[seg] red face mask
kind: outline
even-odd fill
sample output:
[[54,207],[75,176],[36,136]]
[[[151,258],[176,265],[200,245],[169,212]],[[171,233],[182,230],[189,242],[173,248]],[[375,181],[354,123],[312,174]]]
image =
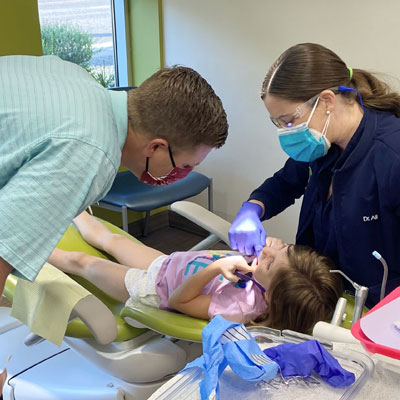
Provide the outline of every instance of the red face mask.
[[170,157],[173,168],[171,170],[167,175],[160,177],[154,177],[148,172],[149,160],[148,156],[146,159],[146,170],[141,174],[140,181],[146,184],[155,186],[164,185],[168,185],[176,181],[184,178],[191,172],[193,168],[184,168],[176,167],[172,154],[170,147],[168,147]]

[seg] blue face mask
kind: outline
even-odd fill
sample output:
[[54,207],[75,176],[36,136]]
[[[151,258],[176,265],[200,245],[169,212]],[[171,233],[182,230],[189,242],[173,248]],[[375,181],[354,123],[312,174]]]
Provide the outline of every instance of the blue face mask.
[[291,158],[297,161],[310,162],[326,155],[331,145],[326,137],[326,133],[330,122],[330,113],[329,113],[322,132],[309,128],[309,124],[316,108],[319,100],[318,98],[307,121],[298,125],[279,129],[277,131],[279,136],[279,140],[282,148]]

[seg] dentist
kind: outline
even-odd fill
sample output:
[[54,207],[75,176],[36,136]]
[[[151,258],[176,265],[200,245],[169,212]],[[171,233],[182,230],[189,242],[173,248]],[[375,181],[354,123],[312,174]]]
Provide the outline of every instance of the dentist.
[[265,242],[266,234],[261,222],[278,214],[303,196],[302,204],[296,238],[296,243],[310,246],[333,259],[340,269],[354,281],[370,288],[367,306],[378,303],[383,273],[381,263],[371,255],[375,249],[386,259],[389,269],[386,294],[400,284],[400,95],[391,90],[386,84],[367,71],[350,68],[332,51],[318,44],[305,43],[293,46],[284,52],[270,68],[263,83],[261,97],[277,130],[278,137],[282,148],[290,157],[282,168],[250,194],[249,200],[243,204],[232,224],[229,234],[232,248],[251,254],[258,254]]
[[143,182],[152,185],[169,184],[184,177],[207,156],[210,151],[223,145],[228,134],[228,123],[221,101],[207,82],[194,69],[178,66],[159,70],[141,84],[137,89],[126,92],[109,91],[100,86],[83,68],[54,56],[35,57],[23,56],[0,57],[0,296],[8,274],[14,269],[18,275],[33,281],[73,218],[90,205],[104,197],[110,188],[120,165],[124,165]]

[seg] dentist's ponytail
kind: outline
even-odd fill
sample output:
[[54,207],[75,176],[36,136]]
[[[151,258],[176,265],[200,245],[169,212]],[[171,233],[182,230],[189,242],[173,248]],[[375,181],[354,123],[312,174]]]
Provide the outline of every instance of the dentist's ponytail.
[[[389,111],[400,117],[400,94],[391,89],[388,85],[374,74],[361,69],[349,68],[337,54],[323,46],[312,43],[302,43],[289,48],[276,60],[267,73],[262,85],[261,96],[263,101],[268,94],[295,102],[305,102],[324,90],[342,86],[353,88],[360,92],[364,106],[380,111]],[[340,95],[352,102],[359,101],[357,92],[340,92]]]
[[365,106],[380,111],[386,111],[393,112],[398,117],[400,117],[400,95],[392,90],[383,80],[378,79],[376,75],[361,69],[353,69],[352,87],[353,87],[359,91]]

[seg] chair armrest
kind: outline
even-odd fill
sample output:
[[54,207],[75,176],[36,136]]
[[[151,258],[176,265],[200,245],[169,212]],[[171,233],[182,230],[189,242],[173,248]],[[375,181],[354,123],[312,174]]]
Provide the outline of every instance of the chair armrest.
[[229,238],[228,233],[231,224],[227,221],[201,206],[197,204],[187,201],[178,201],[171,204],[171,210],[181,215],[186,218],[195,223],[199,226],[205,229],[209,232],[215,235],[229,246],[230,246]]
[[79,301],[74,307],[71,314],[72,319],[74,317],[80,318],[90,331],[99,344],[108,344],[112,342],[116,339],[118,332],[117,325],[113,314],[98,298],[93,295],[89,295]]
[[[70,321],[83,323],[89,334],[87,337],[91,337],[95,339],[97,343],[105,345],[111,343],[116,339],[118,331],[114,316],[106,306],[93,295],[88,295],[88,296],[78,301],[71,312]],[[24,339],[24,344],[28,346],[38,343],[45,339],[38,335],[31,333]],[[76,320],[76,318],[80,318],[80,320]]]
[[[54,330],[50,327],[53,321],[57,321],[59,328],[66,320],[82,321],[98,343],[103,344],[111,343],[116,338],[118,333],[116,319],[108,307],[100,300],[66,275],[47,263],[33,284],[24,280],[19,281],[14,275],[10,274],[7,280],[5,293],[8,299],[13,302],[13,316],[27,324],[29,328],[40,336],[45,337],[58,344],[59,339],[63,332],[58,328]],[[63,298],[70,295],[73,303],[74,296],[82,298],[75,300],[75,305],[68,310],[68,302]],[[30,342],[38,340],[35,336],[31,334]],[[45,323],[36,322],[39,316]],[[65,291],[60,288],[65,286]],[[19,296],[16,301],[17,292]],[[50,320],[49,324],[46,319]]]
[[209,321],[194,318],[186,315],[154,308],[137,303],[123,308],[120,315],[125,321],[133,326],[144,326],[161,334],[167,335],[179,339],[197,342],[201,342],[202,338],[201,333],[203,328],[207,325]]

